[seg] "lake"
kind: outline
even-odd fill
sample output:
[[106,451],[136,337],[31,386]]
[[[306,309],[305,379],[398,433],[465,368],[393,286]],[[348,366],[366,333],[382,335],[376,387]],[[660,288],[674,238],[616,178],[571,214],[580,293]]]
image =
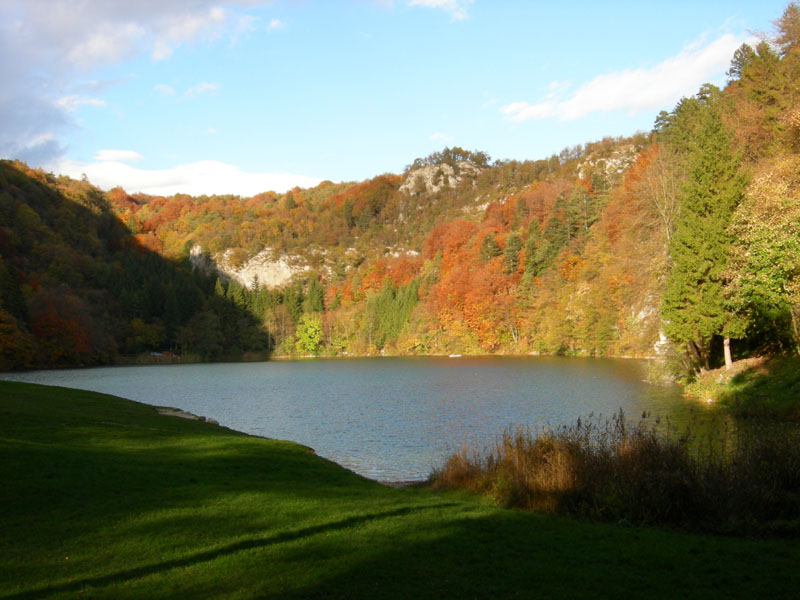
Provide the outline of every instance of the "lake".
[[367,477],[383,481],[409,481],[425,479],[434,467],[442,464],[448,454],[464,445],[490,447],[505,428],[523,426],[534,428],[571,423],[590,414],[610,416],[621,408],[634,420],[644,412],[681,421],[696,402],[684,399],[678,386],[661,387],[645,384],[646,362],[636,360],[548,357],[416,357],[396,358],[325,359],[250,363],[116,367],[0,374],[3,379],[94,390],[158,406],[170,406],[215,419],[230,428],[255,435],[295,441],[313,448],[317,453]]

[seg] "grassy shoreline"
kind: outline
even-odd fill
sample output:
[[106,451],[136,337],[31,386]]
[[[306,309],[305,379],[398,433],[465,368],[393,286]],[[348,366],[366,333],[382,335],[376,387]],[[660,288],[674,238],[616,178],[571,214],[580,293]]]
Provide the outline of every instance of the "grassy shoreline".
[[760,595],[784,596],[800,586],[800,546],[789,541],[724,538],[672,531],[596,524],[499,508],[468,494],[413,488],[394,489],[369,481],[317,456],[298,444],[252,437],[204,422],[160,415],[154,407],[96,393],[0,381],[0,560],[0,598],[247,598],[256,598],[627,597],[748,598]]
[[769,357],[760,357],[736,361],[729,370],[722,368],[701,373],[695,381],[685,387],[686,394],[709,403],[715,402],[720,404],[736,416],[762,418],[778,420],[800,422],[800,357],[793,355],[780,355]]

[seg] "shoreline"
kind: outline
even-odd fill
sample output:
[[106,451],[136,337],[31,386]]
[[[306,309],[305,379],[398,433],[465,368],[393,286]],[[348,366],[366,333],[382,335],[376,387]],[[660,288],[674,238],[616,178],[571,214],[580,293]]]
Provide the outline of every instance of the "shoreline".
[[180,418],[188,420],[195,420],[212,424],[220,427],[224,427],[216,420],[212,418],[195,414],[178,408],[166,406],[153,406],[160,415]]
[[[221,424],[216,420],[212,418],[195,414],[175,407],[165,406],[153,406],[159,415],[195,421],[205,422],[224,429],[231,429]],[[366,477],[359,475],[364,478],[384,486],[396,489],[418,486],[424,484],[426,480],[382,480]],[[240,432],[252,437],[264,439],[273,439],[244,432]],[[340,467],[358,475],[355,471],[331,460]],[[304,446],[314,454],[318,456],[314,449]]]
[[280,362],[322,360],[380,359],[399,358],[449,358],[453,360],[475,358],[533,358],[598,359],[657,361],[664,358],[656,356],[604,356],[564,354],[547,354],[533,352],[520,354],[508,353],[474,353],[448,354],[442,353],[420,354],[370,354],[304,355],[276,355],[209,361],[196,360],[190,356],[186,359],[180,355],[173,359],[148,361],[141,357],[123,357],[116,363],[92,365],[75,365],[41,366],[15,370],[0,371],[0,376],[45,371],[85,370],[107,368],[156,366],[235,364],[266,362]]

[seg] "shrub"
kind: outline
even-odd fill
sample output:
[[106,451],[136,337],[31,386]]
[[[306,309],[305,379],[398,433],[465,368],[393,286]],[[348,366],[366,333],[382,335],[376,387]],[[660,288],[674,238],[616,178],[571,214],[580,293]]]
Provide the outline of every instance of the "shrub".
[[499,504],[537,511],[563,513],[592,519],[678,526],[722,532],[736,531],[753,533],[797,530],[800,523],[800,447],[797,430],[790,427],[749,428],[734,433],[696,436],[697,423],[683,433],[642,420],[635,424],[627,421],[621,411],[609,420],[579,420],[574,425],[532,433],[529,429],[507,430],[491,452],[480,452],[465,448],[454,454],[430,478],[435,488],[464,488],[493,497]]

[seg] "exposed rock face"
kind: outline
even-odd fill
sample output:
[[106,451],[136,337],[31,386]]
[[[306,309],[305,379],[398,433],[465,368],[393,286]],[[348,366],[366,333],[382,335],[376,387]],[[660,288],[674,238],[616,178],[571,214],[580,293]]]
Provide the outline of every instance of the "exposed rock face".
[[599,158],[588,156],[578,167],[578,178],[585,178],[594,170],[599,170],[608,178],[619,176],[635,161],[637,154],[635,147],[630,144],[619,147],[613,151],[612,155],[605,158]]
[[474,185],[474,178],[483,170],[467,160],[452,165],[444,163],[428,165],[409,171],[406,176],[404,181],[398,190],[411,194],[422,192],[435,193],[446,187],[454,187],[466,178],[472,179]]
[[213,259],[206,253],[205,253],[200,245],[196,244],[190,249],[189,258],[193,268],[203,271],[207,273],[217,269]]
[[479,202],[483,197],[479,197],[475,199],[476,204],[464,206],[462,210],[463,213],[471,215],[478,215],[484,212],[489,206],[491,202]]
[[407,250],[403,248],[387,247],[387,251],[385,256],[389,256],[395,258],[403,256],[412,257],[416,257],[420,256],[420,252],[415,250]]
[[301,258],[289,255],[275,257],[274,250],[266,248],[237,267],[231,263],[233,250],[229,249],[222,253],[211,258],[204,255],[200,246],[194,246],[191,250],[190,255],[193,265],[200,268],[212,268],[225,277],[235,280],[249,289],[257,279],[259,287],[267,287],[272,288],[280,286],[290,281],[294,275],[301,273],[309,269],[308,265],[303,263]]
[[667,354],[670,344],[663,331],[664,330],[659,330],[659,339],[653,346],[654,351],[657,356],[664,356]]
[[223,254],[219,263],[219,268],[222,272],[248,288],[252,287],[253,282],[257,279],[259,286],[265,286],[271,288],[276,287],[288,282],[295,274],[300,273],[309,269],[308,265],[300,264],[296,257],[288,256],[275,257],[272,249],[265,249],[246,261],[242,266],[237,269],[229,264],[228,260],[229,250]]

